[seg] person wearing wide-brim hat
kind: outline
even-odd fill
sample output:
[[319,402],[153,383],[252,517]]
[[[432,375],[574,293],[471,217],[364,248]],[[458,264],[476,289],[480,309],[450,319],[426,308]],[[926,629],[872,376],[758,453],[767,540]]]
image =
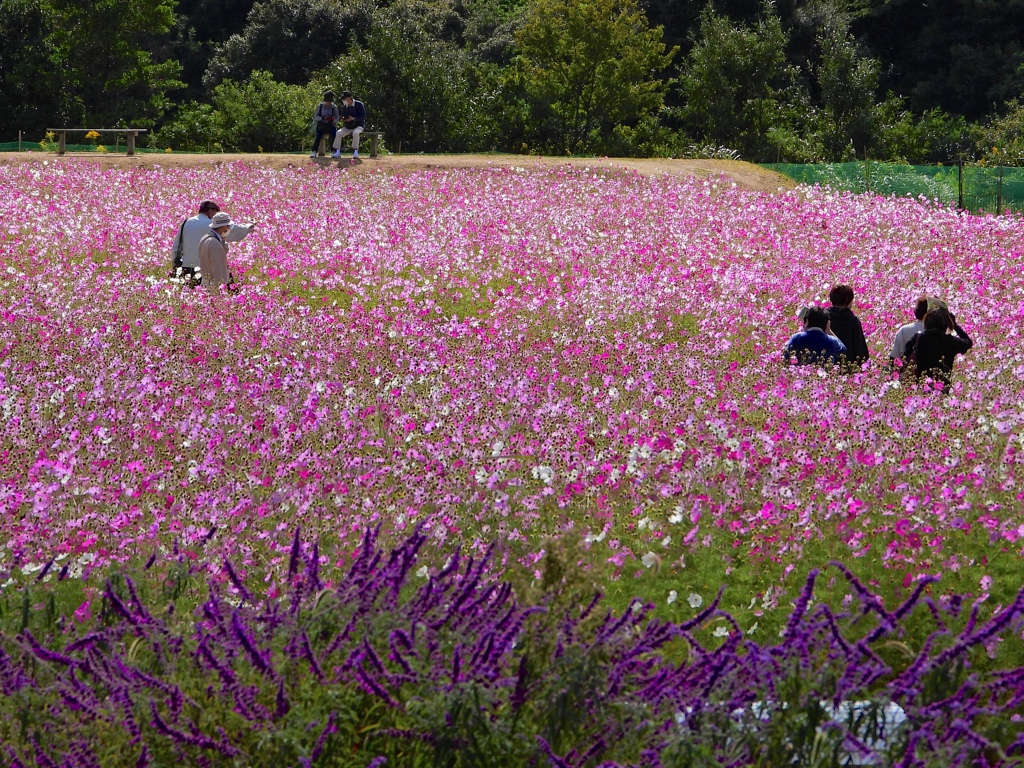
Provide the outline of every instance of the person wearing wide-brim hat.
[[229,215],[224,212],[218,212],[212,218],[209,225],[209,231],[201,240],[199,246],[199,262],[201,278],[201,285],[207,288],[216,288],[222,285],[229,286],[234,280],[229,270],[227,261],[228,245],[225,239],[226,234],[230,231],[233,225]]
[[[209,233],[209,225],[214,215],[220,211],[219,205],[211,200],[205,200],[200,204],[198,214],[183,221],[180,225],[172,247],[172,265],[169,277],[179,277],[194,283],[194,276],[199,268],[199,255],[198,248],[200,241]],[[235,223],[224,237],[225,242],[237,242],[245,238],[254,228],[254,224],[241,224]]]

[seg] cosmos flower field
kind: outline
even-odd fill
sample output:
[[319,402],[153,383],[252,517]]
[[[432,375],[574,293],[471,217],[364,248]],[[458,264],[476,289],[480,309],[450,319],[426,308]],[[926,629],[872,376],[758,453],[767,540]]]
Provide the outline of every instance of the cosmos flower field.
[[[247,582],[282,600],[305,567],[318,588],[339,588],[365,552],[368,528],[384,548],[422,537],[410,583],[430,583],[454,557],[490,557],[490,573],[536,590],[549,583],[552,557],[579,582],[597,586],[614,612],[643,604],[711,648],[747,639],[778,642],[808,598],[807,573],[819,568],[815,597],[834,609],[927,598],[935,616],[951,604],[973,606],[972,622],[1001,621],[986,637],[967,636],[982,658],[1008,669],[1024,660],[1019,648],[1024,528],[1024,351],[1024,219],[967,216],[928,201],[839,194],[815,188],[755,194],[721,178],[656,178],[584,168],[437,170],[402,175],[234,164],[213,167],[111,169],[85,162],[0,164],[0,577],[0,601],[16,612],[19,593],[75,583],[66,621],[85,624],[103,601],[104,578],[126,572],[145,583],[144,561],[173,562],[238,598]],[[822,302],[835,282],[852,283],[873,360],[849,375],[783,365],[780,353],[802,305]],[[944,297],[976,344],[957,364],[949,393],[903,382],[885,363],[894,336],[922,292]],[[242,290],[232,295],[181,286],[167,277],[175,228],[206,197],[257,229],[228,255]],[[908,620],[900,638],[913,658],[932,630]],[[551,765],[588,765],[581,752],[568,755],[545,740]]]

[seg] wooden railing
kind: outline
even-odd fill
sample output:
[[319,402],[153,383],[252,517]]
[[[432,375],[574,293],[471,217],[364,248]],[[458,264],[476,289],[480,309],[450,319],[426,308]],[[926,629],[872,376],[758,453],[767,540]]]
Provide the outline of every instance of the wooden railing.
[[71,128],[48,128],[46,132],[52,132],[58,137],[58,155],[64,155],[66,151],[66,134],[75,132],[86,133],[91,132],[102,133],[106,132],[119,133],[126,133],[126,139],[127,156],[135,155],[135,140],[138,134],[147,132],[147,129],[133,128],[81,128],[77,129]]

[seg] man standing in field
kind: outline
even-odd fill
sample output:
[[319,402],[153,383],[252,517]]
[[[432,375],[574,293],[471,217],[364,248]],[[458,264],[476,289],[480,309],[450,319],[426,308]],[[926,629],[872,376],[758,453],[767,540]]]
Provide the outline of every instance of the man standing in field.
[[351,143],[353,152],[352,163],[360,162],[358,154],[360,135],[364,131],[366,111],[362,102],[354,99],[352,93],[344,90],[341,94],[341,116],[342,126],[334,139],[332,158],[340,158],[340,150],[342,141],[346,136],[352,135]]
[[[219,206],[211,200],[206,200],[201,203],[198,214],[182,222],[172,246],[172,266],[171,277],[181,277],[195,285],[194,277],[199,268],[199,243],[210,231],[211,220],[220,210]],[[245,238],[254,228],[255,224],[233,224],[223,237],[224,242],[238,242]]]

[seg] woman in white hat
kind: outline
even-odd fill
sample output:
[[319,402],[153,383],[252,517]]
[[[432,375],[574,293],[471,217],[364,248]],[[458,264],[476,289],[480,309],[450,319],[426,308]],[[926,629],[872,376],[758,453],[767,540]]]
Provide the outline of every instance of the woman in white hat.
[[201,277],[201,284],[208,288],[216,288],[222,285],[229,286],[234,280],[229,270],[227,261],[228,245],[224,237],[234,224],[226,212],[218,212],[212,217],[209,227],[209,231],[201,240],[199,246],[199,262]]

